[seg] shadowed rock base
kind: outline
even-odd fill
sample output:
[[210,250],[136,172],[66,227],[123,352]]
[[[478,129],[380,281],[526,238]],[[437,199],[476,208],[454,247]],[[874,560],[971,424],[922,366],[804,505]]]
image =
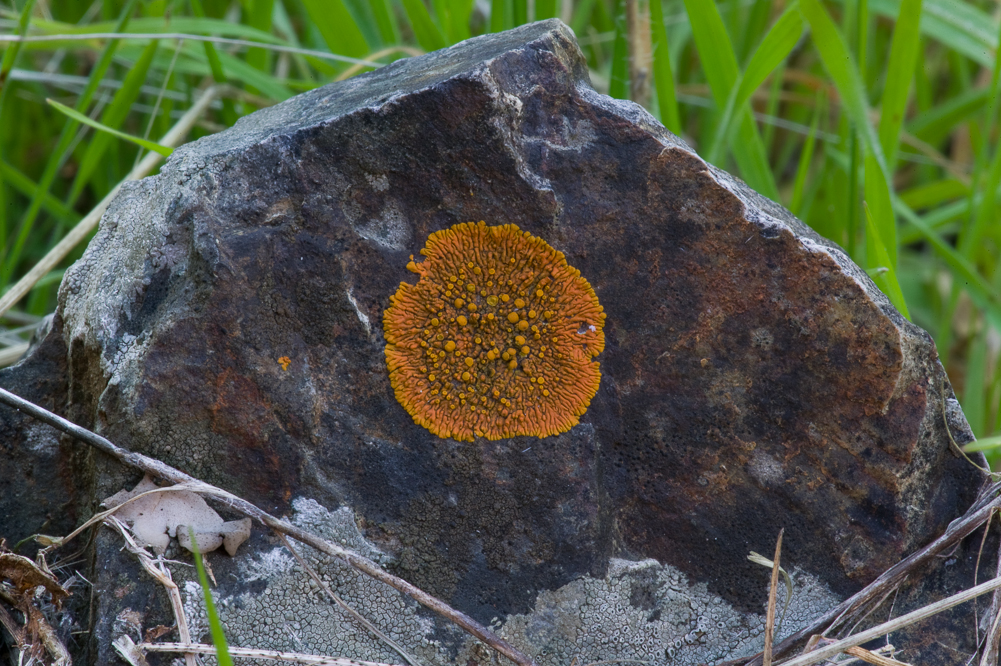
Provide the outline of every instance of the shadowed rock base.
[[[796,585],[780,634],[789,635],[937,535],[968,506],[985,479],[949,448],[942,409],[960,443],[972,439],[927,334],[904,320],[841,250],[729,175],[709,166],[640,107],[594,93],[571,31],[554,20],[472,40],[304,94],[241,120],[234,128],[179,148],[158,175],[126,186],[103,219],[99,233],[63,282],[55,325],[29,360],[0,374],[0,382],[93,426],[114,442],[154,456],[351,546],[497,630],[546,666],[619,658],[694,665],[747,656],[760,649],[769,571],[745,559],[750,550],[771,555],[779,529],[786,528],[783,561]],[[592,286],[606,315],[599,388],[580,424],[559,436],[458,442],[437,437],[415,423],[394,397],[384,358],[383,314],[401,281],[416,282],[406,265],[433,232],[480,219],[491,225],[513,223],[560,251]],[[322,598],[274,539],[257,528],[235,558],[211,555],[221,607],[232,643],[394,662],[401,658]],[[492,660],[486,650],[398,593],[306,552],[337,592],[426,664],[476,665]],[[92,643],[75,648],[93,663],[108,663],[123,610],[138,611],[146,628],[170,622],[163,599],[104,531],[95,544]],[[963,664],[974,651],[974,611],[968,604],[892,638],[904,661]],[[892,598],[895,616],[973,583],[979,533]],[[73,500],[74,517],[90,511],[76,486],[93,471],[90,502],[135,484],[139,476],[99,458],[36,493]],[[0,409],[0,441],[24,461],[51,454],[66,465],[68,448],[31,447],[32,428]],[[37,508],[17,505],[3,528],[11,540],[40,529]],[[989,538],[978,580],[993,576],[997,543]],[[199,631],[200,592],[189,582],[185,598]],[[889,603],[869,618],[885,619]],[[174,567],[182,582],[194,573]]]

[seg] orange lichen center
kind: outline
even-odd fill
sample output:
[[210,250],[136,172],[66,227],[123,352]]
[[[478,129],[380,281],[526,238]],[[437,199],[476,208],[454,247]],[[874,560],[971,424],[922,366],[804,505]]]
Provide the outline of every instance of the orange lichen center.
[[513,224],[491,227],[482,222],[459,224],[431,235],[422,251],[424,262],[409,261],[407,268],[421,277],[415,286],[402,282],[384,315],[387,363],[396,397],[417,423],[439,436],[471,441],[475,435],[495,439],[524,435],[544,437],[564,432],[578,423],[599,387],[599,364],[591,360],[604,349],[603,325],[605,316],[592,288],[576,269],[568,265],[563,254]]

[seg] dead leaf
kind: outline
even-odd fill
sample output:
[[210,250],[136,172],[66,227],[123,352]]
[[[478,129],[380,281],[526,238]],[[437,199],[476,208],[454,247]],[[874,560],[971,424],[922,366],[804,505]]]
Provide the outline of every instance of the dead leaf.
[[39,586],[43,586],[52,596],[53,602],[58,606],[69,594],[52,575],[44,571],[28,558],[8,552],[0,553],[0,580],[9,580],[13,585],[18,595],[23,595]]
[[125,504],[115,515],[130,525],[138,540],[152,547],[157,554],[165,552],[171,537],[176,537],[182,547],[192,551],[188,525],[195,533],[195,538],[200,552],[208,552],[216,549],[224,544],[228,553],[234,555],[239,545],[249,537],[251,520],[247,518],[241,520],[226,522],[196,493],[186,490],[163,490],[138,498],[143,493],[159,489],[148,475],[130,491],[121,491],[103,501],[103,505],[109,508]]

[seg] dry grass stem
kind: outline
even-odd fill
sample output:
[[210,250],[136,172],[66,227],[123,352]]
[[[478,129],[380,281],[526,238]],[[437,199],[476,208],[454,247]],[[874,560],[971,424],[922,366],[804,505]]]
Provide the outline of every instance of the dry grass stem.
[[[343,658],[296,653],[292,652],[228,646],[228,651],[232,657],[239,657],[276,660],[291,663],[321,666],[394,666],[394,665]],[[216,646],[205,644],[179,643],[152,643],[144,642],[135,646],[142,650],[153,652],[179,652],[216,655]]]
[[845,650],[845,654],[851,655],[867,663],[875,664],[877,666],[911,666],[911,665],[866,649],[859,647],[852,647]]
[[808,666],[833,657],[849,648],[854,647],[901,629],[986,593],[1001,588],[1001,578],[996,578],[982,584],[911,612],[861,632],[786,661],[781,662],[781,666]]
[[[111,516],[103,522],[121,534],[128,550],[136,556],[144,569],[166,589],[175,618],[179,637],[183,643],[191,643],[190,632],[187,624],[179,589],[172,579],[169,569],[160,562],[156,562],[145,549],[138,545],[127,526],[118,518]],[[184,655],[186,666],[198,666],[193,652],[186,652]]]
[[256,520],[272,529],[325,553],[339,558],[353,568],[400,591],[436,613],[448,619],[473,636],[520,666],[537,666],[534,660],[470,617],[405,580],[387,572],[374,562],[346,548],[326,540],[271,515],[244,499],[190,476],[156,459],[121,448],[104,438],[5,390],[0,388],[0,401],[60,430],[130,466],[173,483],[192,484],[190,490],[212,497],[228,508]]
[[[148,175],[163,157],[159,153],[151,152],[130,172],[123,181],[119,182],[97,206],[93,209],[25,275],[13,285],[0,299],[0,317],[5,313],[31,290],[38,281],[53,269],[82,241],[86,238],[95,227],[111,202],[118,193],[123,183],[130,180],[136,180]],[[220,86],[210,86],[192,106],[164,136],[159,143],[168,147],[178,146],[200,117],[224,89]]]
[[[793,594],[793,582],[791,576],[783,567],[779,566],[778,570],[784,581],[786,586],[787,594],[784,604],[783,612],[778,621],[778,630],[780,631],[789,608]],[[752,562],[771,569],[774,565],[773,561],[759,554],[754,551],[750,551],[747,559]]]
[[781,550],[784,528],[782,528],[778,536],[773,560],[769,594],[766,616],[765,628],[764,645],[762,656],[764,666],[772,666],[772,652],[775,623],[775,617]]

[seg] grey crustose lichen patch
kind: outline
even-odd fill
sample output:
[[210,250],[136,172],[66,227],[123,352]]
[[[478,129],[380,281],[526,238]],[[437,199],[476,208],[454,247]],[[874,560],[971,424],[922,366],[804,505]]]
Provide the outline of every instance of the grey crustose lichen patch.
[[[248,592],[218,599],[218,611],[231,645],[321,654],[389,663],[400,663],[401,657],[331,601],[285,549],[279,547],[249,559],[243,567],[244,582],[261,581],[266,585],[261,593]],[[448,661],[445,649],[429,637],[436,627],[414,601],[386,585],[357,572],[338,560],[297,543],[300,553],[329,586],[348,604],[424,663],[442,663]],[[387,557],[364,540],[354,522],[354,513],[346,507],[330,512],[313,500],[299,499],[292,503],[295,509],[294,524],[326,539],[343,545],[379,563],[387,563]],[[193,637],[200,638],[209,632],[201,590],[194,581],[185,586],[185,606]]]
[[[576,659],[578,663],[622,659],[691,665],[752,655],[763,647],[763,615],[742,613],[708,591],[704,583],[693,584],[677,569],[649,559],[636,562],[613,558],[603,579],[584,576],[553,591],[541,591],[531,612],[493,620],[494,631],[535,658],[541,666],[564,666]],[[400,656],[361,627],[349,615],[332,603],[282,547],[258,555],[243,566],[244,582],[262,581],[266,586],[262,593],[244,593],[219,599],[220,617],[232,645],[304,652],[398,664]],[[408,597],[347,567],[337,560],[303,546],[302,554],[338,595],[416,657],[426,664],[482,662],[486,655],[482,644],[470,637],[461,640],[457,655],[437,639],[443,631],[455,636],[456,629],[434,619]],[[384,565],[391,559],[366,541],[355,524],[353,512],[347,506],[331,512],[313,500],[299,499],[293,503],[295,525],[346,546]],[[785,636],[806,626],[811,619],[838,604],[838,599],[823,583],[801,571],[793,571],[794,593],[778,636]],[[208,633],[200,587],[191,581],[185,587],[185,603],[194,638]],[[785,586],[779,590],[779,609],[785,604]]]
[[[693,665],[751,656],[762,649],[764,616],[740,612],[709,591],[704,583],[693,584],[675,567],[662,565],[655,560],[631,561],[612,558],[605,578],[582,577],[556,590],[541,592],[532,612],[497,621],[494,625],[500,635],[513,644],[526,647],[541,666],[563,666],[572,662],[589,663],[610,660],[640,660],[658,663]],[[778,636],[784,637],[806,626],[813,618],[836,605],[839,600],[823,583],[801,571],[795,571],[793,596]],[[783,586],[779,592],[779,611],[785,603],[785,590]],[[475,648],[468,640],[466,650],[471,657]],[[466,663],[466,655],[460,654],[455,663]]]

